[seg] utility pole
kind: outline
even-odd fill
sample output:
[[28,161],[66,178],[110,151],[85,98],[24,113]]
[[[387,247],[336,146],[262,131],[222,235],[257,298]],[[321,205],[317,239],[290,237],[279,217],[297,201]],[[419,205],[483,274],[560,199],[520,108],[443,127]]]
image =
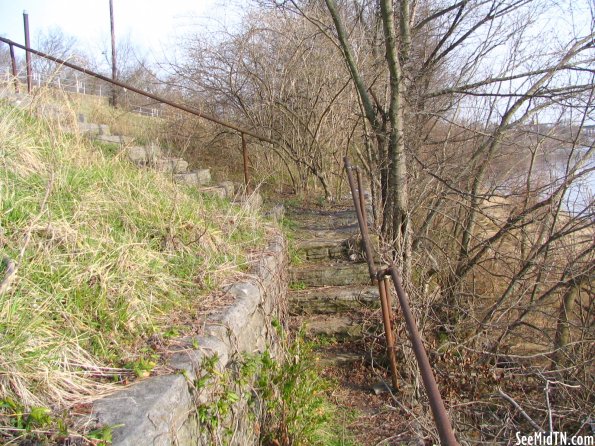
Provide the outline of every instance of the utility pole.
[[[114,18],[113,7],[113,0],[109,0],[110,17],[111,33],[111,42],[112,64],[112,80],[116,81],[117,79],[116,51],[115,38]],[[115,107],[117,106],[117,93],[115,85],[112,85],[112,106]]]

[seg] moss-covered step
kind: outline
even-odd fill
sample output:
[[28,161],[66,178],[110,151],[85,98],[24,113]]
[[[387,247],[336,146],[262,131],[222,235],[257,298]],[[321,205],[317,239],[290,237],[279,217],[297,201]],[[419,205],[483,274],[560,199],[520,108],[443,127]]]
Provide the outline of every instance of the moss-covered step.
[[376,286],[360,285],[353,286],[333,287],[310,288],[292,291],[288,295],[289,312],[292,314],[306,315],[311,314],[333,314],[357,310],[364,308],[378,308],[380,304],[378,290]]
[[310,336],[329,336],[337,338],[348,338],[361,336],[362,332],[362,323],[359,318],[344,314],[338,315],[315,315],[303,318],[302,323],[306,334]]
[[308,287],[340,286],[353,285],[362,285],[370,283],[367,263],[336,262],[312,262],[296,267],[290,268],[290,288],[294,290],[304,289]]

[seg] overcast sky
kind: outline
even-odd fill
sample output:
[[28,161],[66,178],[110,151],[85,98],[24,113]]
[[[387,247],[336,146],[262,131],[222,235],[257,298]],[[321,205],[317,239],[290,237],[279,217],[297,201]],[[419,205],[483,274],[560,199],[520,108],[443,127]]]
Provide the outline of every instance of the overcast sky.
[[[207,31],[223,23],[228,25],[238,18],[238,3],[224,0],[113,0],[115,20],[116,38],[125,36],[129,34],[133,43],[147,51],[155,53],[154,57],[159,59],[159,55],[175,37],[189,31],[190,27]],[[34,48],[38,31],[46,32],[53,27],[60,27],[65,34],[75,36],[87,52],[99,52],[109,44],[110,33],[109,14],[109,0],[0,0],[0,35],[20,43],[24,43],[23,22],[23,10],[28,11],[32,44]]]

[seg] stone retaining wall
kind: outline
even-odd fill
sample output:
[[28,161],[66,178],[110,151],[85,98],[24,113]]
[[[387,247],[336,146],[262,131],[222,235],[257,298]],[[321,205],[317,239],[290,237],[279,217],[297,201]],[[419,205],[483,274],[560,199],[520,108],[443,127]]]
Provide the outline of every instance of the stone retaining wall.
[[215,407],[220,396],[222,384],[215,379],[206,381],[208,385],[196,387],[197,380],[205,377],[205,359],[212,358],[211,365],[216,370],[215,375],[222,376],[233,369],[242,359],[243,354],[262,353],[266,348],[274,354],[278,347],[277,331],[272,327],[272,320],[283,320],[287,287],[286,269],[287,261],[285,241],[281,235],[275,234],[268,245],[267,249],[256,257],[253,263],[251,279],[231,286],[228,291],[234,298],[234,303],[208,319],[202,336],[184,340],[187,348],[174,354],[170,360],[171,374],[148,378],[94,403],[91,421],[103,426],[124,425],[113,429],[113,446],[170,445],[255,445],[258,441],[258,408],[252,410],[247,403],[248,395],[242,394],[243,390],[236,387],[239,397],[216,425],[200,419],[198,407]]

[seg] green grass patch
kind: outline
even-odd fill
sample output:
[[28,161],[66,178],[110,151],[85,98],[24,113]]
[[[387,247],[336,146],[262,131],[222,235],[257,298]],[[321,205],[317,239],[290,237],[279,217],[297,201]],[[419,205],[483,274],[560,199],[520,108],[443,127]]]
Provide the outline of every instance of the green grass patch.
[[[13,107],[0,104],[0,280],[4,284],[0,293],[0,400],[5,402],[0,414],[0,424],[9,423],[17,407],[34,421],[41,407],[55,409],[75,404],[90,393],[102,391],[125,368],[142,377],[153,368],[155,360],[145,341],[152,333],[171,338],[174,329],[181,333],[172,317],[198,309],[220,282],[245,268],[246,253],[262,245],[264,233],[263,222],[254,210],[200,194],[190,188],[176,186],[164,175],[136,168],[116,155],[118,151],[108,145],[90,143]],[[7,278],[9,262],[17,267]]]

